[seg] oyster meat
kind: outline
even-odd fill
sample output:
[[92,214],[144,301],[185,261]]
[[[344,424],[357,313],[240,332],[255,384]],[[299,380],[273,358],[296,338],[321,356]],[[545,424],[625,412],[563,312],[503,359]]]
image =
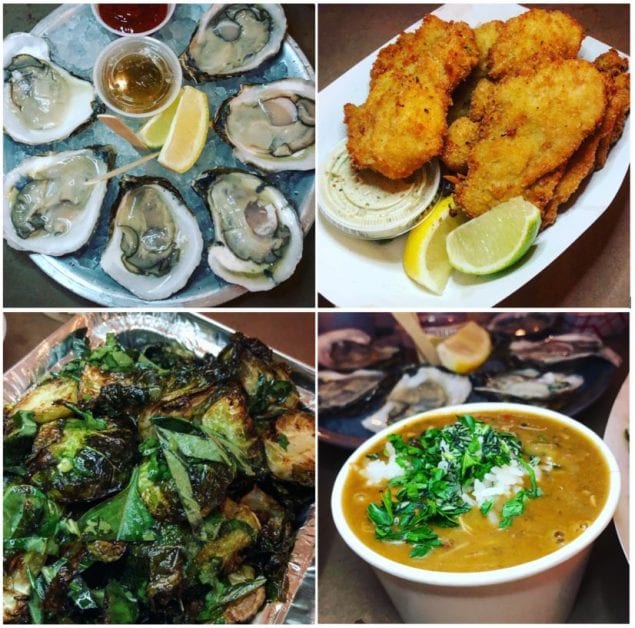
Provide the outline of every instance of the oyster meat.
[[185,286],[189,278],[200,262],[203,245],[203,239],[197,222],[178,192],[167,180],[149,177],[122,177],[120,197],[115,204],[116,209],[111,228],[111,235],[100,264],[106,273],[141,299],[150,300],[164,299]]
[[510,344],[510,353],[516,357],[519,361],[547,365],[567,362],[591,356],[602,357],[617,366],[621,363],[621,358],[613,351],[604,345],[602,341],[596,334],[588,332],[586,333],[575,333],[551,336],[538,341],[529,341],[525,340],[515,341]]
[[187,49],[180,58],[185,72],[195,81],[203,81],[232,76],[254,69],[278,52],[285,36],[287,24],[285,15],[281,6],[277,4],[219,4],[213,6],[203,15]]
[[471,393],[472,386],[468,377],[450,373],[435,367],[424,366],[406,372],[391,390],[384,404],[380,409],[363,420],[362,424],[366,429],[375,432],[400,419],[434,409],[463,403]]
[[369,335],[359,329],[347,328],[330,331],[319,335],[318,340],[318,360],[321,365],[329,368],[343,371],[366,368],[386,362],[400,352],[399,346],[383,345],[378,342],[374,342]]
[[529,401],[548,401],[572,392],[580,388],[584,383],[584,379],[581,375],[569,373],[551,372],[542,373],[535,369],[528,368],[488,376],[483,386],[475,386],[473,390],[498,398],[512,398]]
[[234,147],[234,155],[238,160],[252,164],[266,171],[298,170],[303,171],[315,169],[315,87],[313,82],[297,78],[289,78],[262,85],[243,85],[237,95],[225,102],[219,111],[215,125],[220,134]]
[[278,189],[253,174],[232,170],[205,171],[193,184],[194,189],[202,196],[211,212],[214,226],[214,241],[209,250],[208,260],[213,273],[231,283],[237,284],[251,291],[269,290],[290,277],[301,258],[303,247],[303,233],[297,213]]
[[333,371],[320,371],[318,377],[318,399],[320,412],[345,411],[358,402],[368,401],[375,396],[387,376],[384,372],[361,369],[347,374],[338,373]]
[[68,151],[28,158],[4,177],[4,238],[12,248],[56,256],[65,255],[82,247],[90,239],[98,220],[107,188],[105,181],[86,186],[86,182],[95,177],[106,173],[114,162],[114,152],[108,147],[95,147],[72,151]]
[[48,143],[66,138],[92,118],[94,112],[95,92],[90,82],[75,77],[65,70],[51,62],[48,45],[44,39],[25,33],[13,33],[4,40],[4,61],[5,79],[3,97],[3,122],[5,132],[18,142],[34,145]]

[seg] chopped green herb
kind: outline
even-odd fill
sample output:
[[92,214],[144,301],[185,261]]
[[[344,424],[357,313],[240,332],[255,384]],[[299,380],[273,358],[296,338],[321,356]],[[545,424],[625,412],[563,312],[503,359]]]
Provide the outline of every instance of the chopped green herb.
[[[538,459],[525,459],[520,440],[512,433],[496,430],[488,424],[469,415],[463,415],[453,425],[425,430],[419,437],[406,440],[399,434],[389,435],[388,440],[396,452],[396,462],[403,468],[403,474],[389,481],[389,487],[382,495],[381,502],[370,504],[367,510],[368,517],[375,527],[376,538],[388,541],[401,541],[412,545],[410,557],[424,557],[433,548],[442,545],[442,541],[433,528],[454,527],[459,525],[458,518],[472,508],[463,495],[474,486],[475,480],[480,480],[495,467],[502,467],[516,460],[526,470],[530,480],[530,488],[519,491],[514,498],[507,501],[502,508],[500,527],[508,527],[515,516],[522,514],[526,500],[540,496],[541,492],[536,482],[534,467]],[[491,499],[481,504],[480,511],[484,516],[489,514],[496,502]]]

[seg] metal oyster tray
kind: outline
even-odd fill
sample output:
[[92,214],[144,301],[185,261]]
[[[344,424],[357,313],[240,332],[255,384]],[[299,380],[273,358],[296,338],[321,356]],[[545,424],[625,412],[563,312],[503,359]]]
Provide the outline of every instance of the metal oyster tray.
[[[72,359],[72,341],[78,331],[85,328],[87,337],[92,344],[105,340],[107,333],[112,332],[120,336],[125,344],[142,344],[163,339],[175,340],[197,354],[209,353],[216,354],[225,346],[234,330],[195,313],[165,312],[124,312],[120,313],[90,312],[75,316],[49,336],[4,374],[3,397],[4,404],[15,402],[36,382],[51,369]],[[309,624],[315,622],[315,572],[314,561],[316,534],[315,504],[308,509],[297,535],[288,566],[288,595],[285,601],[267,603],[253,621],[254,624]],[[273,349],[275,357],[288,365],[303,404],[315,411],[315,372],[309,366]]]
[[[111,180],[94,234],[86,246],[71,254],[57,257],[28,252],[31,260],[46,274],[63,287],[84,298],[107,307],[141,307],[151,303],[154,308],[216,306],[245,294],[247,290],[216,277],[208,266],[206,252],[185,287],[164,300],[144,301],[116,282],[101,269],[100,259],[108,238],[110,210],[117,194],[116,180]],[[53,60],[81,78],[92,81],[92,65],[100,49],[116,37],[96,24],[88,5],[75,3],[60,5],[30,31],[34,35],[46,38],[50,45]],[[205,243],[204,252],[213,238],[212,216],[189,184],[204,170],[220,168],[235,168],[256,172],[234,157],[230,147],[214,133],[210,133],[203,153],[193,168],[185,176],[169,171],[154,161],[130,172],[134,174],[166,178],[177,188],[196,217]],[[296,42],[287,34],[279,55],[258,69],[241,76],[220,81],[203,83],[196,85],[208,94],[213,116],[222,101],[237,92],[241,84],[267,82],[288,76],[315,80],[313,68]],[[314,172],[285,171],[265,177],[279,188],[296,209],[305,235],[310,231],[315,219]],[[47,148],[56,152],[103,144],[115,147],[117,167],[138,159],[138,153],[126,142],[101,125],[95,124]],[[179,54],[185,47],[206,5],[182,3],[177,5],[173,19],[153,37],[171,46]],[[4,137],[5,172],[11,170],[28,157],[46,152],[42,147],[21,145]]]

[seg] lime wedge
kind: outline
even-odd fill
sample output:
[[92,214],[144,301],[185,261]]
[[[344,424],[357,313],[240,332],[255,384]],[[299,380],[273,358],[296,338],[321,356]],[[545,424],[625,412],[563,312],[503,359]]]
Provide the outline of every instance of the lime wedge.
[[467,219],[462,214],[454,209],[453,200],[451,196],[440,199],[423,221],[408,233],[403,256],[403,266],[406,273],[410,278],[435,294],[442,294],[452,271],[446,249],[446,239],[450,233],[462,224]]
[[456,269],[468,274],[487,275],[507,268],[524,256],[536,238],[541,222],[541,214],[538,208],[521,197],[515,197],[496,206],[486,213],[479,216],[462,225],[449,234],[446,243],[449,262]]
[[167,138],[171,124],[176,112],[183,90],[181,90],[174,101],[165,110],[149,119],[147,123],[138,131],[137,136],[150,148],[160,148],[165,142]]

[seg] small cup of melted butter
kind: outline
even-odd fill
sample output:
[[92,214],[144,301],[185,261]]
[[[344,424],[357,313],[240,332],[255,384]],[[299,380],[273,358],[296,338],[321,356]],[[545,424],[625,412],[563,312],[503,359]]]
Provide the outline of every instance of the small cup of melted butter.
[[[346,545],[373,568],[405,623],[565,623],[571,610],[592,544],[610,522],[617,506],[620,490],[620,476],[615,457],[601,439],[587,427],[562,414],[545,409],[512,403],[474,403],[431,411],[395,423],[365,442],[344,464],[335,482],[330,505],[336,526]],[[430,488],[426,495],[442,501],[436,510],[414,504],[408,465],[395,465],[397,455],[418,458],[416,483],[426,482],[421,473],[430,473],[430,487],[449,480],[442,491]],[[427,508],[429,512],[446,512],[454,527],[437,526],[434,518],[420,515]],[[387,484],[396,474],[401,477],[398,483]],[[406,447],[415,436],[419,445]],[[425,438],[418,438],[433,427]]]

